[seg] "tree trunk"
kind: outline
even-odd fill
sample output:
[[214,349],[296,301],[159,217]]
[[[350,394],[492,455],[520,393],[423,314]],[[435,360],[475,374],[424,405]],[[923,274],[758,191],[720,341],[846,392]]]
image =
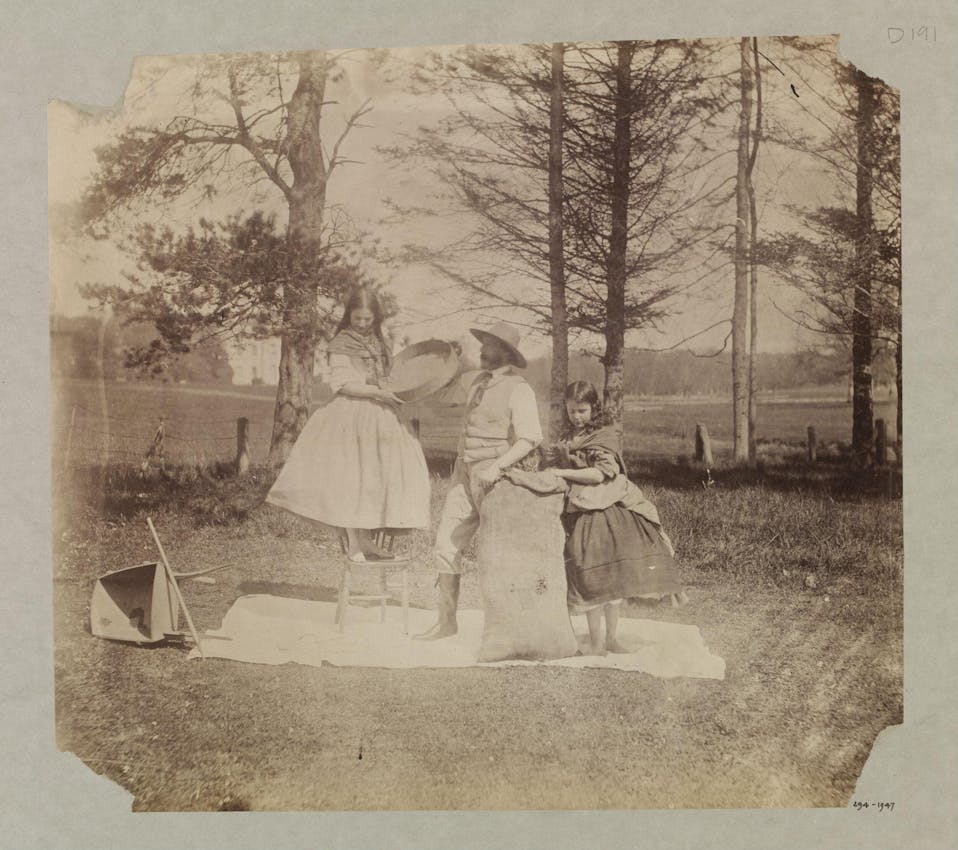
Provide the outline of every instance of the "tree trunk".
[[550,389],[550,416],[549,429],[552,440],[557,439],[564,421],[564,398],[568,377],[568,331],[563,244],[563,74],[565,46],[560,43],[552,44],[551,58],[552,86],[550,100],[550,141],[548,166],[549,180],[549,258],[551,303],[552,357]]
[[757,394],[756,361],[758,325],[757,318],[757,298],[758,278],[757,261],[755,255],[757,243],[757,207],[754,190],[750,184],[749,191],[750,225],[749,294],[749,312],[750,328],[749,333],[747,385],[748,403],[747,423],[748,445],[748,462],[754,465],[757,460]]
[[758,323],[757,318],[758,260],[758,234],[756,194],[754,184],[754,170],[762,129],[762,100],[761,73],[758,57],[757,38],[752,37],[752,54],[754,62],[754,70],[756,114],[754,132],[751,136],[751,144],[748,163],[747,178],[750,224],[749,251],[749,305],[750,327],[748,354],[748,455],[749,463],[754,465],[757,460],[757,393],[756,366]]
[[872,198],[872,173],[875,100],[874,81],[861,71],[855,71],[858,100],[856,121],[857,143],[856,192],[857,229],[855,250],[856,260],[856,274],[852,283],[854,287],[852,330],[853,425],[852,430],[852,454],[858,463],[868,462],[873,441],[872,358],[872,302],[871,295],[874,260]]
[[327,72],[325,53],[304,53],[298,57],[299,79],[289,105],[288,116],[288,153],[293,179],[290,193],[288,234],[290,263],[288,280],[284,288],[283,328],[279,375],[269,462],[274,467],[284,462],[309,416],[317,332],[318,267],[322,261],[321,238],[327,177],[320,136],[321,111],[324,98]]
[[903,463],[903,404],[902,381],[902,340],[901,289],[899,285],[898,300],[898,314],[897,319],[898,329],[895,352],[896,374],[896,390],[897,394],[896,405],[896,453],[899,464]]
[[615,116],[616,120],[613,143],[613,160],[610,239],[607,272],[607,293],[606,348],[603,360],[605,370],[604,405],[614,422],[622,421],[625,319],[625,299],[628,208],[630,185],[632,92],[631,87],[631,64],[635,46],[632,41],[618,44],[616,73]]
[[735,282],[732,327],[733,438],[733,454],[736,462],[747,462],[749,457],[748,372],[747,332],[749,304],[748,255],[748,233],[749,205],[747,188],[750,126],[751,122],[751,73],[748,55],[748,39],[742,37],[740,47],[741,58],[740,113],[737,162],[736,199]]

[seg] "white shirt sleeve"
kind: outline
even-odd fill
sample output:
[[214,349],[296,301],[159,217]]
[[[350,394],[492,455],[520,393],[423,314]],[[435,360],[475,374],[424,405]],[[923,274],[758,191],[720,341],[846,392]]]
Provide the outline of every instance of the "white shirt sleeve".
[[517,385],[511,394],[509,402],[512,426],[516,439],[524,439],[529,441],[535,446],[539,445],[543,438],[535,395],[531,386],[525,382]]
[[349,356],[342,354],[329,354],[329,372],[328,383],[333,393],[338,393],[347,383],[355,383],[366,384],[366,377],[353,366]]

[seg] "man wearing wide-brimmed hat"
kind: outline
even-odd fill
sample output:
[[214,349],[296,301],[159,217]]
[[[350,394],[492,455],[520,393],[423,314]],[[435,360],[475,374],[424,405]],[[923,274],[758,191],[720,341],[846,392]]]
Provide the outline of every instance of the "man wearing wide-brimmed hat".
[[434,640],[455,634],[461,570],[461,552],[479,529],[479,505],[484,495],[502,475],[503,470],[525,457],[543,440],[535,396],[531,386],[514,369],[526,367],[526,360],[518,349],[519,333],[512,325],[501,322],[487,329],[473,328],[470,332],[481,342],[480,363],[482,370],[469,387],[466,399],[466,414],[458,446],[457,458],[438,528],[434,552],[439,566],[439,616],[437,624],[416,638]]

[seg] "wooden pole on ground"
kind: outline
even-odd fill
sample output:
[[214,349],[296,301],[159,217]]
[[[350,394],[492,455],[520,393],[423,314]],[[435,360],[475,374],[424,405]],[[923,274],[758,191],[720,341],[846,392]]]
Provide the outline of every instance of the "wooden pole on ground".
[[714,466],[714,462],[711,449],[710,439],[706,425],[702,423],[697,423],[695,433],[695,455],[696,461],[703,462],[708,467]]
[[237,438],[236,471],[237,477],[242,478],[246,476],[249,472],[250,462],[248,446],[249,426],[249,419],[245,417],[239,417],[236,422],[237,428]]
[[176,580],[176,577],[171,568],[167,559],[161,543],[151,519],[148,516],[147,521],[148,525],[158,550],[167,575],[168,580],[172,585],[173,589],[182,608],[189,627],[190,631],[201,657],[205,659],[205,655],[197,632]]
[[809,425],[807,428],[807,455],[809,463],[817,463],[817,439],[815,426]]

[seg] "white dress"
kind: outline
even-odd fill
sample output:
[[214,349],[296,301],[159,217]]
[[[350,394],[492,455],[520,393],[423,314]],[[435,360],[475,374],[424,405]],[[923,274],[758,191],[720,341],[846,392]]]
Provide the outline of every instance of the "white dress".
[[371,400],[345,396],[339,392],[346,383],[366,384],[373,372],[362,359],[342,354],[329,354],[330,386],[337,395],[310,417],[266,499],[269,503],[331,526],[343,528],[379,529],[429,528],[430,524],[430,481],[425,459],[419,442],[390,405]]

